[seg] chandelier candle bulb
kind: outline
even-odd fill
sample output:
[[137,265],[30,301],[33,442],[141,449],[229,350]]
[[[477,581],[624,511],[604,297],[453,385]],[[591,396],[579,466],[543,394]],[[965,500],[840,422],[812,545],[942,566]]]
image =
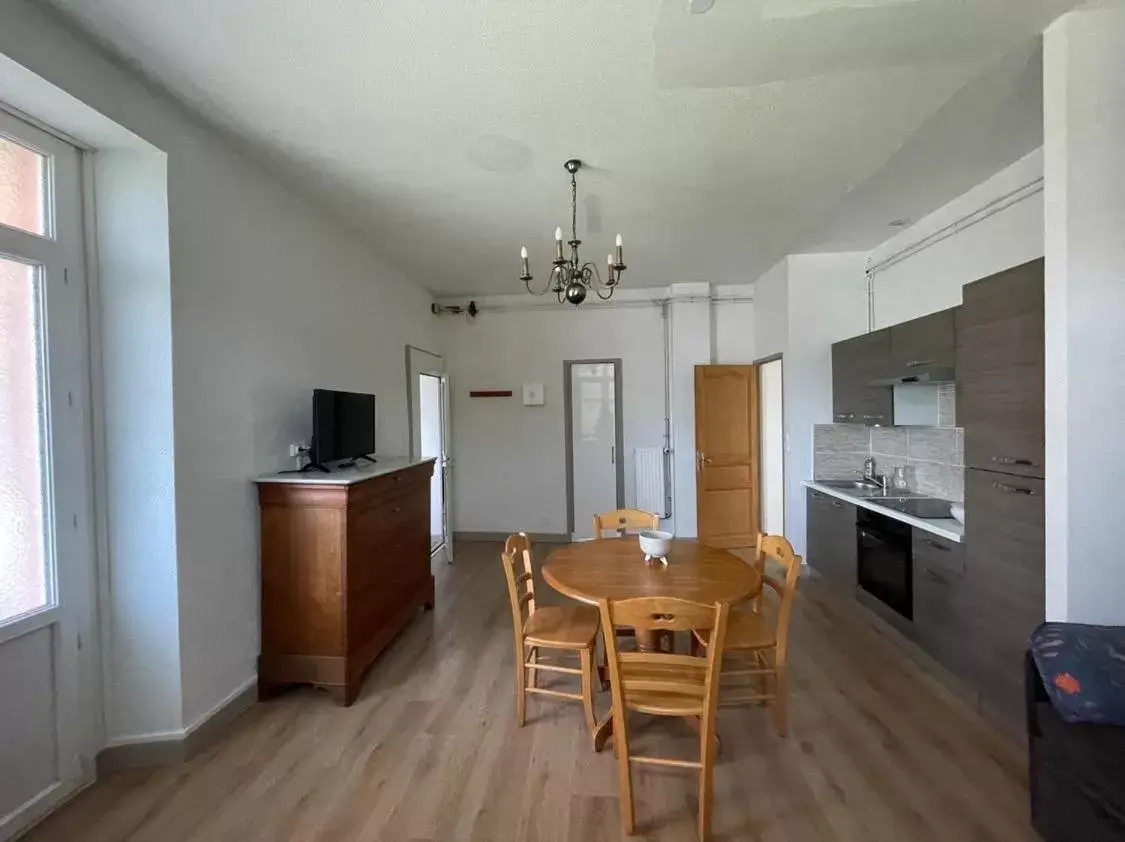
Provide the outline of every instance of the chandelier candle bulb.
[[521,249],[521,256],[523,276],[527,278],[530,274],[529,269],[529,259],[527,247],[523,246]]
[[623,239],[621,234],[616,235],[616,263],[619,264],[623,263]]
[[563,235],[561,227],[557,227],[555,232],[556,246],[556,254],[558,259],[563,259]]

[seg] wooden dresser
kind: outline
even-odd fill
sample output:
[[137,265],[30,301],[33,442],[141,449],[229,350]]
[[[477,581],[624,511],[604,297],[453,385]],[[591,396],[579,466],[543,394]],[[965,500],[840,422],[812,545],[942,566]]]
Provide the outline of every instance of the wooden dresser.
[[430,610],[434,604],[434,580],[430,568],[430,484],[434,460],[380,459],[379,464],[327,474],[281,474],[257,480],[261,513],[261,653],[259,661],[259,698],[266,698],[288,683],[312,684],[327,689],[340,705],[351,705],[373,660],[412,619],[420,605]]

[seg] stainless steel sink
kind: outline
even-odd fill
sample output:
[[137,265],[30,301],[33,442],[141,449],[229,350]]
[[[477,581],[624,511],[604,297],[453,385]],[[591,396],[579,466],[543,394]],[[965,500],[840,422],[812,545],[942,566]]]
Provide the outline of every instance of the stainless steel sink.
[[942,519],[951,518],[951,503],[941,499],[908,491],[891,488],[885,490],[874,484],[860,480],[815,480],[822,486],[843,491],[852,496],[875,501],[880,505],[913,516],[929,519]]
[[871,491],[882,493],[882,489],[878,486],[861,480],[814,480],[819,484],[828,487],[842,490]]

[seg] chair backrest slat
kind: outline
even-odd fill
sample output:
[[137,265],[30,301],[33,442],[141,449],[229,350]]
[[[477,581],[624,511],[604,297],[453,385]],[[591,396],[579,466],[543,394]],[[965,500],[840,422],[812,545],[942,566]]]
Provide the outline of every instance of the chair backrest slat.
[[514,629],[517,653],[522,652],[523,640],[523,631],[526,620],[523,609],[527,605],[527,616],[530,617],[536,610],[530,540],[525,533],[508,536],[501,559],[506,579]]
[[[789,541],[781,536],[760,534],[757,547],[756,565],[762,577],[763,584],[779,596],[779,603],[776,632],[777,644],[777,662],[781,664],[786,663],[790,620],[793,602],[802,564],[802,557],[797,555]],[[769,561],[775,562],[782,570],[785,576],[780,581],[769,574],[768,566]]]
[[648,529],[657,529],[659,525],[659,515],[635,509],[618,509],[612,511],[594,515],[593,521],[595,538],[607,537],[605,533],[610,532],[616,535],[622,536],[632,532]]
[[699,698],[703,719],[702,728],[706,734],[712,729],[717,703],[721,667],[729,607],[722,603],[708,605],[682,599],[655,597],[614,601],[602,600],[599,605],[603,627],[627,626],[642,630],[688,630],[696,628],[712,629],[712,645],[708,646],[704,657],[654,652],[618,653],[616,635],[605,635],[605,642],[615,711],[625,709],[631,694],[643,691],[674,694],[682,698]]

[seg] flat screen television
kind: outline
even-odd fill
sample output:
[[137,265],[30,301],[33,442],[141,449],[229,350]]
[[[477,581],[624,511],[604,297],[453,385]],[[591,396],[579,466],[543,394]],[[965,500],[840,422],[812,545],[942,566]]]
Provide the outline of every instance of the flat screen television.
[[319,466],[338,461],[369,457],[375,450],[375,395],[318,389],[313,392],[313,416],[312,463]]

